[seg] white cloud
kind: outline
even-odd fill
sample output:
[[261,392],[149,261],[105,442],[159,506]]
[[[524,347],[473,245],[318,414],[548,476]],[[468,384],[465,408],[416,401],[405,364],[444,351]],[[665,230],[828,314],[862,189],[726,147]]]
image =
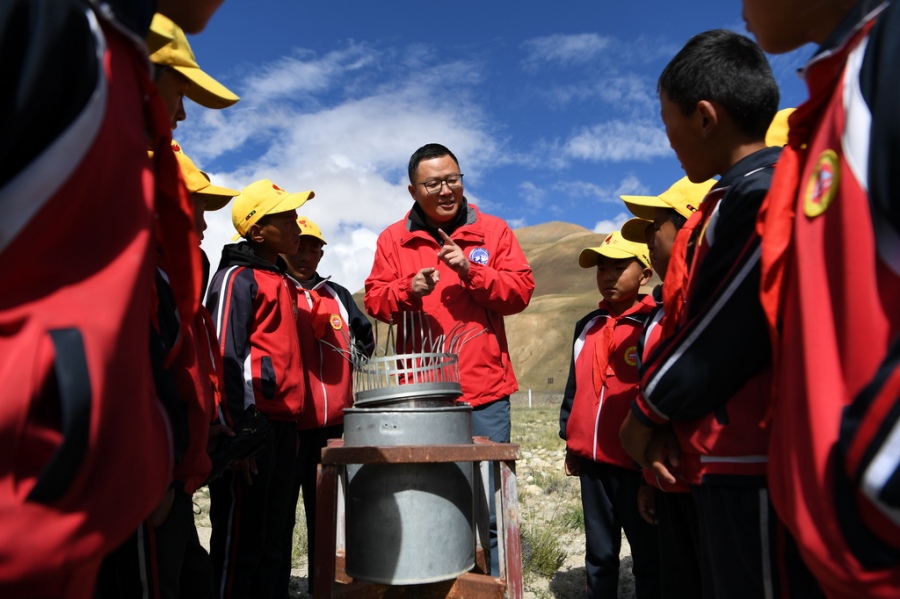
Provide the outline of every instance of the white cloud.
[[612,38],[601,36],[595,33],[568,35],[558,34],[532,39],[521,44],[526,53],[523,65],[526,70],[533,70],[545,64],[567,66],[589,62],[612,46],[616,42]]
[[662,126],[648,121],[633,121],[615,120],[582,129],[566,141],[563,150],[564,154],[570,158],[603,162],[620,162],[630,160],[649,160],[673,155]]
[[620,230],[623,224],[633,216],[622,211],[612,219],[598,221],[593,228],[593,232],[598,233],[609,233],[615,231]]
[[[269,178],[290,192],[313,189],[317,196],[298,211],[318,223],[328,243],[320,271],[353,291],[360,289],[371,267],[377,234],[391,223],[402,218],[413,203],[408,192],[406,166],[412,151],[428,142],[441,142],[453,150],[463,165],[496,163],[498,143],[492,136],[481,107],[470,98],[470,87],[480,80],[480,64],[463,62],[434,63],[428,67],[411,60],[412,70],[401,61],[391,66],[388,78],[367,90],[357,89],[358,97],[344,98],[334,94],[348,76],[358,85],[360,65],[370,66],[393,57],[381,55],[371,49],[352,46],[317,59],[304,53],[263,66],[263,76],[255,75],[241,86],[250,90],[242,101],[226,111],[203,111],[175,135],[199,165],[218,158],[226,162],[231,153],[240,153],[240,163],[210,174],[215,183],[239,189],[258,179]],[[216,269],[223,243],[229,243],[234,232],[230,218],[230,207],[207,215],[209,226],[203,246]],[[447,94],[447,80],[454,81],[454,94]],[[297,94],[310,96],[300,103],[292,97]],[[253,96],[262,87],[264,102]]]

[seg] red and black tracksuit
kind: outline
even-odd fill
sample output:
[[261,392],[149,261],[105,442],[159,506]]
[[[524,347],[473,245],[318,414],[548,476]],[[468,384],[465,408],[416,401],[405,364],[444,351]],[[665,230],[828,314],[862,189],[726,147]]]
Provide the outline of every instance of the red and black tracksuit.
[[[783,559],[776,518],[770,508],[765,476],[768,440],[766,421],[771,396],[770,343],[759,298],[760,242],[755,230],[756,214],[768,189],[781,148],[767,148],[748,155],[731,167],[710,191],[699,209],[678,233],[693,236],[693,253],[681,293],[683,308],[672,311],[667,303],[664,327],[672,329],[642,366],[641,394],[632,405],[632,412],[647,425],[657,426],[670,421],[679,442],[683,473],[691,488],[699,517],[701,562],[704,597],[748,597],[779,596],[787,580],[783,573],[787,567],[791,576],[795,565]],[[677,238],[666,277],[664,298],[678,297],[679,289],[671,287],[679,265],[673,261],[687,259],[676,254]]]
[[803,70],[810,97],[791,117],[789,143],[760,219],[763,241],[763,301],[777,342],[769,469],[772,503],[799,543],[803,557],[830,598],[897,597],[900,593],[900,495],[897,488],[899,456],[895,439],[900,413],[900,347],[900,172],[900,8],[896,3],[858,3]]
[[621,314],[614,313],[606,300],[576,324],[569,375],[560,412],[560,435],[566,442],[567,452],[578,457],[586,542],[585,563],[588,597],[615,597],[617,593],[621,537],[623,529],[631,545],[637,598],[659,598],[659,557],[656,530],[638,514],[637,493],[643,475],[619,442],[619,429],[638,390],[638,345],[645,322],[656,305],[651,296],[643,296],[633,307]]
[[248,242],[224,246],[218,271],[213,276],[207,296],[207,304],[215,324],[223,359],[224,391],[220,411],[222,422],[232,424],[250,404],[269,419],[270,433],[261,452],[254,460],[258,471],[248,486],[239,473],[230,470],[210,484],[212,534],[210,544],[217,597],[270,596],[277,584],[283,553],[283,532],[295,508],[290,501],[297,447],[296,421],[305,407],[306,384],[297,328],[297,291],[294,282],[286,274],[283,260],[273,263],[259,257]]
[[[321,462],[321,451],[330,439],[340,438],[343,434],[344,409],[353,407],[353,394],[351,352],[367,357],[372,355],[375,343],[371,323],[355,302],[348,289],[316,273],[310,280],[297,282],[298,298],[298,328],[301,354],[306,373],[306,401],[297,422],[299,448],[296,461],[291,503],[296,504],[302,489],[307,534],[308,588],[313,589],[314,563],[317,465]],[[281,570],[280,589],[277,596],[286,596],[290,577],[291,544],[295,520],[293,514],[285,530],[284,551],[285,558]]]

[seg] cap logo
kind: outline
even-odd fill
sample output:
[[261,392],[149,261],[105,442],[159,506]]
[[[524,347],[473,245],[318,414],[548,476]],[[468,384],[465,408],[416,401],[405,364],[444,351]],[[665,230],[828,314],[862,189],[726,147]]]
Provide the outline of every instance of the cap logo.
[[837,194],[840,178],[839,157],[833,150],[828,149],[821,154],[807,184],[804,199],[804,212],[809,219],[820,216],[827,210]]
[[172,143],[172,147],[173,151],[178,152],[182,152],[182,148],[180,146],[177,142],[173,141]]
[[696,212],[698,210],[695,207],[687,203],[685,207],[692,212]]
[[481,265],[486,265],[489,260],[489,253],[486,249],[482,247],[478,247],[471,250],[469,254],[469,260],[474,263]]
[[244,220],[249,220],[256,212],[256,210],[253,210],[246,216]]
[[273,189],[277,190],[278,191],[284,191],[283,189],[278,186],[278,185],[273,183],[272,185]]

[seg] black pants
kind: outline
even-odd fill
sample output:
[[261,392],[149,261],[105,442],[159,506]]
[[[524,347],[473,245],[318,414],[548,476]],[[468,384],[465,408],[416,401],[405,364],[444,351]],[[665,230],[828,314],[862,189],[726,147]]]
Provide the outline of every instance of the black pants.
[[247,485],[239,473],[230,470],[210,485],[210,517],[212,528],[210,551],[214,571],[215,597],[226,598],[273,598],[283,556],[283,533],[293,509],[290,502],[297,447],[296,426],[294,422],[270,421],[271,432],[260,455],[256,459],[258,474],[252,478],[252,484]]
[[631,547],[636,594],[637,599],[658,599],[660,595],[659,541],[656,527],[642,519],[637,508],[637,493],[641,483],[642,473],[638,471],[596,462],[581,458],[580,463],[580,476],[582,503],[584,513],[586,545],[585,565],[588,591],[587,597],[593,599],[614,599],[618,597],[619,557],[623,529]]
[[702,597],[702,582],[699,555],[700,543],[698,518],[693,498],[690,493],[668,493],[657,490],[656,500],[660,554],[660,580],[661,598],[666,599],[686,599]]
[[[321,451],[327,444],[328,440],[342,437],[344,428],[342,424],[332,426],[298,431],[299,450],[296,459],[290,504],[296,507],[302,488],[302,494],[307,534],[307,544],[308,566],[307,573],[308,589],[312,592],[314,577],[314,564],[317,467],[321,462]],[[274,597],[278,599],[287,599],[290,579],[293,533],[296,522],[296,509],[293,509],[285,528],[283,542],[284,554]]]
[[212,590],[212,567],[209,556],[200,543],[194,521],[192,497],[176,489],[171,511],[165,521],[158,527],[154,527],[147,521],[143,522],[138,531],[104,560],[98,580],[96,596],[101,599],[138,598],[158,595],[161,599],[196,598],[210,598]]
[[692,486],[692,494],[697,510],[700,535],[700,556],[704,599],[745,599],[814,598],[823,596],[815,580],[801,560],[793,540],[778,519],[770,501],[764,478],[759,476],[758,485],[734,486],[706,483]]

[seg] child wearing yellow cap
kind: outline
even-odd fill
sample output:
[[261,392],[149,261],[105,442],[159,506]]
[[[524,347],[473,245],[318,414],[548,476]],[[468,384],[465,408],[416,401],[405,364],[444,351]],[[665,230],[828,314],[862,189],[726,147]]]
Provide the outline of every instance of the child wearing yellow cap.
[[[698,183],[720,177],[674,238],[663,288],[664,315],[659,346],[642,364],[640,390],[623,424],[621,438],[630,455],[645,467],[652,467],[666,483],[676,483],[672,470],[678,469],[690,488],[698,518],[700,570],[704,597],[814,596],[818,593],[788,540],[783,535],[769,500],[766,480],[768,436],[766,422],[772,391],[769,363],[771,348],[759,299],[760,239],[755,230],[756,214],[771,184],[772,173],[782,151],[774,141],[770,147],[766,137],[778,109],[779,91],[764,53],[751,39],[727,30],[711,30],[692,37],[663,70],[658,81],[660,108],[668,139],[690,181]],[[660,443],[660,433],[672,429],[678,443]]]
[[[291,504],[296,505],[302,488],[307,537],[307,587],[311,592],[314,587],[314,558],[317,466],[321,461],[321,451],[329,440],[343,436],[344,409],[353,407],[351,352],[363,356],[370,356],[375,346],[371,323],[357,305],[348,289],[317,272],[327,242],[319,226],[307,217],[301,215],[297,220],[300,231],[300,247],[297,253],[283,256],[287,263],[287,269],[298,288],[298,326],[300,333],[300,350],[306,371],[307,395],[303,410],[297,422],[298,436],[298,450]],[[295,521],[293,517],[285,530],[284,559],[276,596],[287,597],[290,579],[292,543]]]
[[237,470],[229,470],[210,484],[212,534],[210,544],[216,590],[229,597],[272,596],[281,561],[283,532],[295,507],[289,504],[297,445],[296,420],[303,411],[306,395],[306,384],[297,328],[297,291],[280,254],[295,254],[300,244],[296,210],[315,195],[313,191],[290,193],[266,178],[245,187],[232,203],[232,220],[241,242],[225,246],[217,272],[212,277],[206,303],[216,328],[223,358],[224,388],[219,419],[233,429],[243,419],[263,414],[270,432],[260,454]]
[[580,478],[586,544],[585,563],[588,597],[616,597],[619,574],[619,552],[623,529],[631,546],[637,596],[643,598],[659,597],[658,543],[654,527],[642,519],[637,510],[637,495],[643,475],[619,443],[618,430],[638,389],[638,341],[648,316],[655,307],[655,300],[639,291],[650,279],[652,272],[646,244],[627,241],[618,231],[608,235],[600,246],[583,249],[579,257],[581,268],[594,268],[597,286],[602,298],[598,308],[579,320],[575,327],[570,371],[560,412],[560,437],[566,441],[565,473]]
[[900,597],[900,520],[898,516],[898,455],[896,439],[900,377],[900,135],[900,2],[877,0],[792,0],[788,2],[742,0],[744,21],[763,49],[779,55],[811,42],[819,46],[801,71],[810,96],[790,117],[789,141],[776,168],[771,190],[760,212],[757,226],[762,234],[762,274],[761,297],[775,346],[775,390],[771,416],[768,475],[773,506],[800,544],[803,556],[830,599]]
[[164,14],[156,13],[153,18],[147,41],[151,62],[154,66],[153,76],[156,88],[166,108],[167,113],[171,121],[171,129],[176,129],[178,122],[186,118],[183,102],[184,96],[207,108],[220,109],[228,107],[239,101],[239,97],[201,69],[182,29]]

